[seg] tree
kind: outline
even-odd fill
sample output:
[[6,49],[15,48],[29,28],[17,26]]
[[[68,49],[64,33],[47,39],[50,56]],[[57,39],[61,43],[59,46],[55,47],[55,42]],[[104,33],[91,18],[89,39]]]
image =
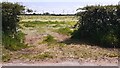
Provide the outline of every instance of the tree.
[[17,3],[3,2],[2,3],[2,32],[5,34],[15,34],[18,28],[19,17],[18,16],[19,14],[24,13],[25,8],[26,7]]
[[28,14],[29,13],[32,13],[34,11],[31,9],[27,9]]
[[42,14],[44,15],[50,15],[50,13],[48,12],[44,13]]

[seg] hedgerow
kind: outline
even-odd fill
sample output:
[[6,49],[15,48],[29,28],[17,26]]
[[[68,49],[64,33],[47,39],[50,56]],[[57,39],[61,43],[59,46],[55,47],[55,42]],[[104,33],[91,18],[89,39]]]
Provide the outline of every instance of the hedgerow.
[[111,46],[118,47],[118,46],[120,42],[120,6],[118,5],[113,6],[113,5],[106,6],[102,6],[98,5],[99,6],[87,6],[83,8],[78,9],[81,10],[85,10],[81,12],[78,12],[77,15],[80,16],[79,19],[79,24],[78,22],[79,27],[77,31],[74,32],[72,38],[76,38],[90,42],[95,43],[101,44],[108,47]]
[[4,48],[11,50],[19,50],[26,47],[26,45],[24,43],[24,37],[25,39],[24,35],[25,37],[24,33],[23,33],[17,29],[19,29],[19,19],[18,15],[22,13],[24,13],[25,7],[22,5],[21,5],[18,3],[2,2],[2,9],[1,7],[2,11],[2,44]]

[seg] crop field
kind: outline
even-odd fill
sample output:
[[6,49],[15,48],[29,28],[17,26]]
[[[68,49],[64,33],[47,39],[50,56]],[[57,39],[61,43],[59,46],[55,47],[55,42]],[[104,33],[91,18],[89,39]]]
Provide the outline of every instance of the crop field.
[[[26,48],[19,51],[16,51],[10,52],[7,50],[4,51],[4,55],[3,59],[4,63],[36,63],[45,62],[56,63],[69,60],[72,61],[76,60],[80,63],[89,62],[100,65],[104,65],[104,63],[110,63],[114,65],[117,65],[118,62],[117,61],[118,54],[117,53],[117,49],[111,50],[112,49],[107,49],[96,46],[91,46],[91,45],[79,42],[80,41],[72,40],[70,39],[71,35],[75,29],[74,26],[77,22],[77,18],[73,16],[20,16],[21,18],[20,24],[21,28],[20,30],[24,33],[25,33],[25,41],[24,41],[29,47]],[[103,58],[104,57],[106,58]]]

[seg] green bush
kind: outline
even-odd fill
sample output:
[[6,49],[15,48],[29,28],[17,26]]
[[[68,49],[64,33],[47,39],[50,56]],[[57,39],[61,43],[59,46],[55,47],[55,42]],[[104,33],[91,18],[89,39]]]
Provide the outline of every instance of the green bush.
[[79,24],[79,29],[73,33],[73,37],[71,38],[76,38],[89,41],[89,42],[103,44],[105,46],[111,45],[112,46],[118,46],[120,41],[120,33],[119,35],[120,29],[119,17],[120,11],[120,6],[116,5],[115,6],[111,5],[107,6],[102,6],[98,5],[100,6],[88,6],[83,8],[79,8],[82,10],[86,10],[84,12],[80,12],[76,15],[80,16],[78,26]]
[[2,32],[7,33],[5,34],[9,33],[13,34],[16,33],[17,29],[17,28],[19,25],[18,26],[19,19],[18,15],[22,13],[24,13],[25,7],[24,6],[19,4],[20,3],[14,3],[6,2],[2,2]]

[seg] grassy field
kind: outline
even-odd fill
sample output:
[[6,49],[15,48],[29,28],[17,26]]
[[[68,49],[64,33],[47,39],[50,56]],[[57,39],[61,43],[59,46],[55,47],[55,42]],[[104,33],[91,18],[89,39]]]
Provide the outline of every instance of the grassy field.
[[77,21],[77,18],[74,16],[48,16],[34,15],[25,16],[27,15],[22,15],[20,17],[22,22],[23,21]]
[[[76,18],[72,16],[21,16],[21,20],[20,23],[21,29],[26,35],[25,43],[30,47],[21,50],[19,51],[10,51],[6,50],[2,53],[4,53],[4,62],[24,62],[26,63],[42,61],[49,62],[49,61],[53,62],[62,61],[69,59],[76,59],[80,61],[86,61],[86,60],[90,61],[89,59],[98,61],[101,60],[109,60],[109,61],[105,61],[106,63],[109,62],[116,63],[118,55],[117,53],[117,49],[111,49],[103,48],[96,46],[92,46],[88,44],[80,42],[79,41],[70,39],[72,33],[75,29],[72,27],[76,24],[77,18]],[[113,60],[115,61],[112,61]]]

